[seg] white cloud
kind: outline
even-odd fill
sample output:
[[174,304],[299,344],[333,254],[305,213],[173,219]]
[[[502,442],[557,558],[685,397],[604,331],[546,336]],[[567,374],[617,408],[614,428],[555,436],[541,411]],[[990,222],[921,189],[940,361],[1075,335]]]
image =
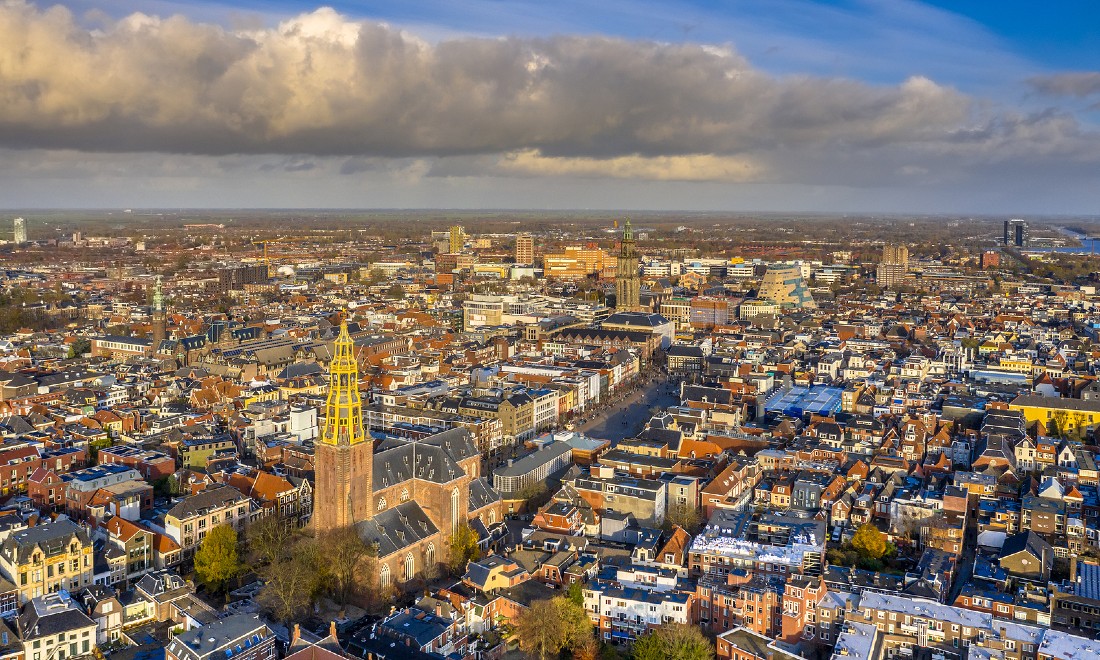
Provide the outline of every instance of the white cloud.
[[[732,45],[671,44],[601,37],[503,38],[454,37],[432,42],[386,24],[350,20],[327,8],[285,20],[275,27],[233,30],[184,18],[135,14],[90,31],[63,8],[42,9],[18,0],[0,4],[0,147],[57,153],[186,154],[219,158],[287,156],[265,161],[267,170],[309,177],[371,173],[411,182],[450,176],[583,177],[649,181],[879,185],[917,180],[964,180],[1012,164],[1021,172],[1062,172],[1069,162],[1081,176],[1095,174],[1100,160],[1100,138],[1070,114],[1056,110],[1026,114],[976,99],[921,75],[894,85],[874,85],[839,77],[772,76],[751,65]],[[1043,82],[1066,93],[1078,93],[1091,77]]]

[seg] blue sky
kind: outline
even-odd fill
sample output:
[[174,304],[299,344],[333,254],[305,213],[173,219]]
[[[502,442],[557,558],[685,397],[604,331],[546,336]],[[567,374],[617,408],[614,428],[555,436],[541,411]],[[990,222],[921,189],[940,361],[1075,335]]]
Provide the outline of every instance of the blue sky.
[[[1087,213],[1100,207],[1100,194],[1092,190],[1100,165],[1100,2],[1068,0],[1043,5],[1019,0],[731,0],[724,2],[607,0],[336,1],[325,5],[287,0],[68,0],[73,16],[65,25],[44,4],[27,1],[17,15],[27,39],[66,34],[70,51],[52,61],[120,68],[109,80],[119,88],[109,100],[93,91],[54,99],[40,91],[73,86],[51,78],[51,60],[15,73],[8,89],[39,91],[0,97],[0,154],[0,193],[31,206],[54,181],[68,184],[59,205],[264,205],[323,206],[311,191],[322,190],[333,206],[566,206],[654,206],[740,210],[858,210]],[[298,62],[302,52],[315,70],[281,74],[256,62]],[[159,67],[180,78],[177,88],[205,96],[196,103],[174,98]],[[344,97],[333,85],[345,63],[358,72]],[[179,56],[141,57],[138,43],[148,53],[179,51],[193,68],[183,71]],[[319,109],[299,107],[306,93],[325,97]],[[401,97],[414,111],[377,100],[379,93]],[[137,28],[134,11],[156,17]]]
[[[868,79],[880,79],[917,72],[962,84],[973,81],[965,64],[929,49],[970,51],[1017,62],[1016,75],[1025,70],[1100,69],[1100,3],[1090,0],[1058,0],[1050,4],[1030,0],[743,0],[712,1],[690,0],[644,1],[622,0],[587,1],[475,0],[447,1],[432,0],[304,2],[300,0],[189,0],[95,1],[72,0],[62,3],[78,11],[96,9],[118,17],[137,10],[162,14],[179,13],[199,19],[230,23],[245,19],[269,22],[328,6],[349,17],[386,21],[438,37],[459,34],[544,36],[556,34],[596,34],[674,42],[733,43],[763,68],[780,73],[814,73],[850,75]],[[913,60],[913,53],[928,55],[927,59]]]

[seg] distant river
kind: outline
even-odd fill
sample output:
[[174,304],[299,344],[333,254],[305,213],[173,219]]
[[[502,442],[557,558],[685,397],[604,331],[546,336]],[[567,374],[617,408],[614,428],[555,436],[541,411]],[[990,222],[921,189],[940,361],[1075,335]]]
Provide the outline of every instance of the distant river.
[[1081,244],[1080,246],[1049,248],[1029,248],[1025,251],[1036,252],[1049,252],[1083,254],[1095,254],[1100,255],[1100,238],[1090,238],[1086,235],[1073,231],[1063,227],[1058,227],[1059,231],[1066,235],[1078,240]]

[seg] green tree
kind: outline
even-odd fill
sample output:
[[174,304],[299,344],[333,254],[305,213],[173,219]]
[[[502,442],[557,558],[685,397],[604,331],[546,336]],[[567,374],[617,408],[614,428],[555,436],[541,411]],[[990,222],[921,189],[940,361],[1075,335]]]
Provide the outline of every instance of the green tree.
[[526,501],[528,505],[533,506],[548,493],[548,488],[545,482],[537,482],[528,485],[515,492],[514,498]]
[[583,588],[580,582],[571,582],[566,592],[566,597],[575,604],[583,607],[584,603]]
[[195,555],[195,571],[200,581],[211,590],[216,592],[222,590],[228,582],[237,576],[241,569],[238,551],[238,536],[236,530],[227,525],[218,525],[209,531]]
[[389,299],[399,300],[405,298],[405,290],[400,284],[394,284],[388,288],[386,292],[385,297]]
[[676,623],[669,623],[661,626],[637,639],[633,647],[632,656],[635,660],[711,660],[714,656],[714,646],[710,640],[706,638],[698,627]]
[[71,344],[70,344],[68,357],[71,358],[81,357],[86,353],[90,352],[91,348],[90,340],[83,338],[79,338]]
[[655,631],[641,636],[636,639],[631,649],[631,656],[633,660],[663,660],[666,658],[664,644],[657,636]]
[[874,525],[868,523],[859,527],[853,537],[851,543],[852,547],[858,551],[862,556],[872,559],[878,559],[887,553],[887,541],[885,537]]
[[480,548],[478,544],[479,539],[477,534],[470,525],[465,523],[459,526],[451,541],[450,547],[449,566],[453,574],[460,575],[465,572],[468,562],[477,559],[480,553]]

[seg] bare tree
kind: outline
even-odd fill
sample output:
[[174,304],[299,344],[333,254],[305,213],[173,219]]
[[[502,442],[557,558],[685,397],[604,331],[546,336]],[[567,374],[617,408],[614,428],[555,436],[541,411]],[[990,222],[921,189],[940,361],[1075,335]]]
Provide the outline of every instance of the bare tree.
[[362,574],[359,569],[363,561],[372,551],[360,538],[353,527],[348,527],[333,531],[321,539],[320,548],[323,560],[329,568],[334,595],[341,605],[346,605],[355,594],[360,585],[359,578]]

